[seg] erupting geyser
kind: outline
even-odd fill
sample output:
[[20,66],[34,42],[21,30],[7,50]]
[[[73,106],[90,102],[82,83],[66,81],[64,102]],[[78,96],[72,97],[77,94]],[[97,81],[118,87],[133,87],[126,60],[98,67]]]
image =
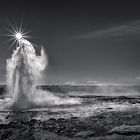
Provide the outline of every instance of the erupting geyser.
[[43,107],[48,105],[71,104],[79,104],[80,102],[78,99],[59,97],[47,91],[44,91],[40,89],[36,89],[36,82],[41,75],[42,71],[46,68],[48,62],[47,57],[45,53],[43,47],[41,50],[40,56],[37,55],[35,50],[32,44],[23,37],[21,33],[16,33],[15,36],[16,40],[17,40],[19,45],[18,46],[14,51],[10,59],[7,60],[7,85],[10,96],[9,100],[4,100],[2,106],[2,108],[11,109],[25,109],[35,107]]

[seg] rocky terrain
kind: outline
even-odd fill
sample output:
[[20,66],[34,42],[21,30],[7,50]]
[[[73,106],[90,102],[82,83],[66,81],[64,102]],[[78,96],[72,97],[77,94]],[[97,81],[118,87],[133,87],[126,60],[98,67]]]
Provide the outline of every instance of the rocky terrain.
[[[85,140],[83,139],[90,140],[130,140],[134,139],[139,140],[140,138],[140,97],[105,97],[107,96],[101,97],[89,97],[83,96],[83,106],[76,106],[72,107],[68,106],[62,106],[50,108],[45,110],[45,109],[22,110],[18,111],[0,111],[0,139],[3,140]],[[92,101],[92,106],[90,105]],[[75,107],[77,109],[74,111]],[[84,110],[84,106],[86,109]]]

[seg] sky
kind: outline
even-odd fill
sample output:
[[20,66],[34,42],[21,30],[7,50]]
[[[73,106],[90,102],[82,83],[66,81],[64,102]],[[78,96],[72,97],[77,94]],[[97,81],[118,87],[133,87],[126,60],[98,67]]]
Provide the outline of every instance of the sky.
[[[87,0],[60,0],[56,1],[52,0],[47,2],[39,1],[9,1],[1,2],[0,7],[0,82],[5,84],[6,74],[6,59],[10,57],[12,52],[15,47],[14,45],[9,48],[12,42],[8,41],[9,37],[3,35],[9,33],[6,28],[11,29],[10,24],[14,26],[19,26],[23,20],[23,27],[26,28],[26,31],[30,31],[28,40],[39,46],[43,45],[48,56],[49,65],[43,74],[43,79],[39,81],[45,84],[79,83],[83,84],[92,83],[101,83],[136,84],[140,84],[140,10],[138,1],[125,1],[113,0],[115,1],[107,0],[93,0],[95,1]],[[38,47],[35,51],[39,52]]]

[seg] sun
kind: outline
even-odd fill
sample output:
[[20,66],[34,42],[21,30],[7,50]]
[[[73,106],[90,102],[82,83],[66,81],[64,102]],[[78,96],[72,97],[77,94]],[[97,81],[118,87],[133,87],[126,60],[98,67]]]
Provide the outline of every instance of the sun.
[[22,36],[23,37],[21,33],[16,33],[15,35],[16,39],[20,40],[21,38],[22,40]]
[[10,24],[10,28],[5,28],[9,33],[10,34],[5,34],[5,35],[10,37],[10,39],[6,41],[12,41],[12,43],[9,48],[11,48],[15,43],[16,45],[17,46],[18,46],[21,40],[26,39],[27,39],[31,36],[27,35],[29,34],[29,30],[28,32],[24,30],[26,29],[22,27],[22,23],[20,26],[17,26]]

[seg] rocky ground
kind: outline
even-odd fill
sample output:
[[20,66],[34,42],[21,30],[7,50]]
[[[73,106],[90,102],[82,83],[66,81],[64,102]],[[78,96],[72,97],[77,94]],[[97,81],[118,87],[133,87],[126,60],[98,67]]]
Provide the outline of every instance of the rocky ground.
[[[71,117],[64,117],[62,114],[66,112],[61,112],[61,115],[57,116],[60,112],[56,112],[47,110],[39,110],[41,111],[36,110],[8,111],[0,111],[0,139],[3,140],[72,140],[84,140],[82,139],[91,140],[131,140],[135,139],[136,140],[140,140],[140,107],[139,98],[127,98],[123,97],[123,98],[110,97],[110,100],[106,97],[98,98],[98,102],[104,102],[109,104],[107,107],[101,106],[105,109],[97,113],[88,113],[91,115],[82,115],[83,112],[77,116],[72,114]],[[122,104],[127,101],[128,102],[124,104],[129,107],[121,109],[113,107],[116,106]],[[109,103],[115,103],[111,106]],[[97,100],[93,103],[97,104]],[[43,116],[47,117],[44,120]],[[90,112],[91,110],[86,109]]]

